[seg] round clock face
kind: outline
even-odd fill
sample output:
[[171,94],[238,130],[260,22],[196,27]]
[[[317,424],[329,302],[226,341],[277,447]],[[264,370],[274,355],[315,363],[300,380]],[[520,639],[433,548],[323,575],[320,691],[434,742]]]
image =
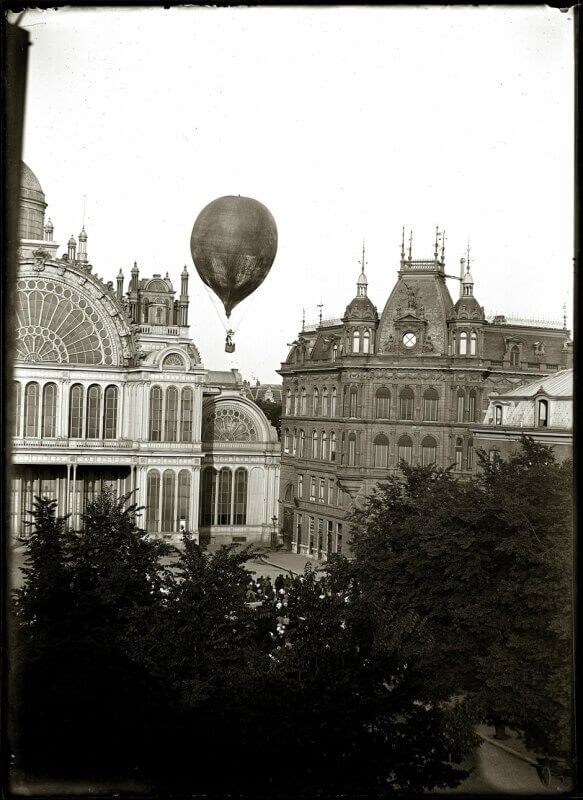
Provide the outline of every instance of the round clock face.
[[416,343],[417,339],[415,334],[411,332],[405,332],[402,340],[405,347],[410,348],[414,347]]

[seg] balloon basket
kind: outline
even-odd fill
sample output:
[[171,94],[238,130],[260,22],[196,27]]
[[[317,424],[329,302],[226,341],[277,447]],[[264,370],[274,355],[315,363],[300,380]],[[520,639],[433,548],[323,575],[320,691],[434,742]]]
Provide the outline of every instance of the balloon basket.
[[225,344],[225,352],[229,353],[233,353],[235,350],[235,345],[232,343],[229,343]]

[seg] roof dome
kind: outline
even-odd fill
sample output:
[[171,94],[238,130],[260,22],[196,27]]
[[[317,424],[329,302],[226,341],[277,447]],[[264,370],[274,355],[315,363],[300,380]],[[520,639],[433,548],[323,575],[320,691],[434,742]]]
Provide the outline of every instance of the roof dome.
[[44,215],[47,204],[40,183],[35,175],[26,164],[22,161],[21,169],[20,204],[19,235],[20,240],[44,240]]
[[39,192],[44,195],[42,188],[38,179],[36,176],[26,163],[22,162],[21,167],[21,188]]
[[378,316],[376,308],[368,296],[361,295],[354,298],[347,307],[345,313],[344,318],[368,320],[377,320]]
[[357,282],[357,286],[367,286],[368,284],[367,279],[363,271],[359,275]]
[[459,298],[454,307],[454,316],[460,319],[485,319],[484,310],[473,295],[466,295]]

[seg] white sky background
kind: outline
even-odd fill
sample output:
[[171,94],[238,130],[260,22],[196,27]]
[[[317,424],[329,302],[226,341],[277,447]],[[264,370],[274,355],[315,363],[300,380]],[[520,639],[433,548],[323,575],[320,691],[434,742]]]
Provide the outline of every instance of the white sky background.
[[[320,301],[324,316],[340,316],[355,292],[364,237],[370,296],[381,313],[398,273],[402,224],[414,229],[413,258],[432,257],[435,225],[447,230],[446,271],[457,276],[469,236],[476,298],[488,311],[561,318],[563,301],[568,303],[568,327],[572,326],[574,93],[572,14],[544,7],[185,8],[28,10],[21,22],[31,35],[23,158],[40,179],[62,253],[71,234],[80,233],[85,194],[89,257],[97,274],[111,281],[122,267],[127,281],[135,259],[143,277],[168,271],[177,292],[183,264],[190,270],[190,329],[207,369],[239,368],[245,378],[279,383],[278,369],[300,328],[303,306],[308,320],[316,320]],[[262,286],[233,312],[237,348],[234,360],[224,352],[224,328],[192,263],[189,242],[194,219],[208,202],[227,193],[255,197],[269,208],[278,224],[279,242],[275,264]],[[455,301],[460,283],[447,281]]]

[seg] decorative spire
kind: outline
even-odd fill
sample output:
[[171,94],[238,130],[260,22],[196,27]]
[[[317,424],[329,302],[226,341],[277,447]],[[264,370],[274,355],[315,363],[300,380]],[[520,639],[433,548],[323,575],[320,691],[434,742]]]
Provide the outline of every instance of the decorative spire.
[[317,306],[319,310],[319,324],[321,327],[322,323],[322,312],[323,304],[321,301]]
[[467,266],[467,270],[469,273],[470,267],[470,250],[471,252],[470,241],[468,237],[466,254],[467,258],[466,257]]
[[364,275],[364,271],[365,263],[365,242],[363,238],[362,255],[362,260],[357,263],[361,263],[361,274]]
[[440,235],[438,226],[436,226],[435,243],[434,256],[434,260],[437,261],[438,259],[438,244]]
[[441,257],[441,261],[444,265],[445,261],[445,248],[446,234],[445,229],[442,233],[442,238]]
[[409,243],[409,249],[408,253],[409,257],[409,261],[411,261],[412,257],[412,247],[413,233],[411,228],[410,232]]
[[402,230],[401,251],[401,264],[403,265],[405,258],[405,226],[402,226]]
[[303,334],[305,327],[305,308],[303,308],[302,311],[302,326],[301,331]]
[[566,330],[567,328],[567,305],[565,301],[563,304],[563,329]]
[[357,296],[366,296],[367,292],[367,279],[364,270],[365,264],[367,263],[365,260],[365,244],[363,239],[362,261],[358,262],[361,264],[361,273],[358,278],[357,283]]

